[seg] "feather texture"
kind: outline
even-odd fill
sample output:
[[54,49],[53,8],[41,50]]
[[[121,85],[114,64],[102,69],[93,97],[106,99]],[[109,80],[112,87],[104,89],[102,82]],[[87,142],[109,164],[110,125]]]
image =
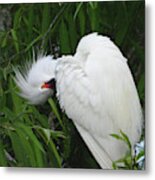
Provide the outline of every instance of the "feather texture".
[[114,133],[118,133],[120,129],[127,134],[133,146],[138,141],[141,134],[142,118],[142,114],[138,96],[132,76],[127,64],[127,61],[119,50],[110,39],[95,34],[91,34],[82,39],[79,44],[75,56],[65,56],[59,59],[56,68],[57,95],[62,109],[64,109],[69,118],[72,119],[81,135],[88,146],[90,150],[101,166],[103,168],[112,168],[112,161],[117,160],[126,154],[127,148],[124,144],[110,137],[110,134]]
[[15,69],[16,78],[15,79],[16,84],[17,84],[21,91],[20,95],[24,98],[28,100],[30,104],[41,104],[43,103],[52,95],[53,91],[52,89],[42,89],[41,87],[44,82],[46,82],[55,77],[54,71],[55,73],[56,60],[55,62],[52,58],[52,56],[39,56],[37,60],[38,61],[33,61],[33,63],[25,66],[25,71],[23,70]]

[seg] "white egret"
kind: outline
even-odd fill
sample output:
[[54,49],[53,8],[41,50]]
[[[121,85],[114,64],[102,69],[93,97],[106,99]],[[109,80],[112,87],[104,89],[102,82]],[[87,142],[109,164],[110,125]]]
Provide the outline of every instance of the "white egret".
[[124,156],[127,150],[126,145],[122,142],[117,140],[109,135],[113,133],[118,133],[120,129],[129,137],[133,149],[134,144],[139,140],[141,134],[142,120],[142,113],[140,104],[134,81],[128,66],[127,60],[115,44],[107,37],[105,37],[96,33],[92,33],[83,37],[80,41],[74,56],[63,56],[54,61],[51,56],[41,56],[28,67],[25,72],[16,71],[16,82],[21,90],[21,96],[27,99],[33,104],[40,104],[44,102],[52,95],[54,86],[53,81],[54,79],[56,82],[56,93],[61,109],[64,110],[68,117],[72,119],[77,129],[91,152],[99,164],[103,169],[112,169],[112,162]]

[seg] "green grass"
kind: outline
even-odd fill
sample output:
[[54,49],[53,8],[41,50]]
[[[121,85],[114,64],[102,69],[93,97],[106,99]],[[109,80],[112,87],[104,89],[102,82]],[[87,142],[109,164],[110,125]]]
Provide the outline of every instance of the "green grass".
[[[0,28],[0,166],[31,167],[47,167],[100,168],[81,139],[72,123],[60,109],[57,101],[55,97],[42,106],[33,106],[29,104],[17,95],[18,90],[13,80],[14,75],[13,71],[13,67],[22,65],[33,57],[33,51],[43,51],[56,57],[65,54],[74,54],[78,42],[83,35],[91,32],[96,31],[104,35],[110,36],[113,41],[119,46],[124,55],[128,58],[128,62],[134,77],[143,109],[145,104],[144,93],[145,82],[144,59],[145,55],[144,50],[144,26],[145,6],[144,1],[139,1],[125,2],[93,2],[67,3],[33,4],[20,4],[0,5],[0,20],[2,24]],[[115,164],[116,170],[118,168]]]

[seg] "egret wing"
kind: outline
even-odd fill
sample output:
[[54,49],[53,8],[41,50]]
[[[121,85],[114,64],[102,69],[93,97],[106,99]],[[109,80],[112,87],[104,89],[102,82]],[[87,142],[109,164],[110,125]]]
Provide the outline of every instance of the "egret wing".
[[[86,74],[85,74],[78,61],[75,61],[73,57],[69,56],[61,58],[57,64],[56,72],[57,92],[57,96],[59,100],[61,108],[64,109],[69,118],[72,119],[81,135],[86,143],[88,147],[102,168],[112,168],[112,161],[108,152],[108,148],[111,148],[113,141],[109,142],[106,136],[110,136],[110,132],[112,132],[113,125],[111,120],[107,124],[104,120],[104,116],[103,119],[98,112],[97,108],[94,108],[94,104],[101,106],[100,105],[100,97],[97,95]],[[107,140],[108,144],[107,148],[103,147],[107,144]],[[105,112],[105,120],[107,118]],[[102,107],[97,107],[101,109],[102,111]]]
[[[107,47],[108,48],[98,48],[89,53],[85,57],[85,61],[77,58],[78,56],[65,56],[59,59],[56,69],[57,93],[61,108],[64,109],[69,118],[72,119],[81,135],[101,167],[105,167],[109,168],[110,161],[117,160],[123,156],[127,150],[127,147],[121,142],[116,140],[109,135],[113,133],[117,133],[121,130],[126,133],[131,141],[131,144],[134,145],[140,136],[141,132],[142,115],[139,101],[135,85],[132,76],[125,59],[117,48],[116,49]],[[109,159],[104,157],[110,157]]]

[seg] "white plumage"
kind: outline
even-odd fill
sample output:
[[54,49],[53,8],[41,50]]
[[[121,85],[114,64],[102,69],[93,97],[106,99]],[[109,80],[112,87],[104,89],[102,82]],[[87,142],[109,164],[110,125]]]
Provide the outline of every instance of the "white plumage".
[[134,82],[130,71],[128,67],[126,58],[122,54],[115,44],[108,38],[97,34],[98,33],[92,33],[82,38],[78,45],[77,50],[74,56],[64,56],[54,61],[51,56],[43,57],[33,63],[29,70],[22,74],[18,71],[16,73],[16,82],[20,89],[24,98],[28,99],[31,103],[36,104],[44,102],[52,93],[52,89],[48,88],[41,88],[43,84],[55,77],[56,83],[57,96],[61,107],[66,113],[69,118],[72,119],[83,139],[101,167],[105,169],[112,169],[112,162],[124,156],[127,150],[126,145],[110,136],[113,133],[118,133],[120,129],[127,134],[133,146],[139,139],[141,134],[142,120],[142,115],[140,103]]
[[22,72],[22,73],[17,69],[15,70],[16,76],[15,82],[17,84],[21,91],[21,93],[20,95],[26,99],[32,104],[41,104],[43,103],[52,95],[53,91],[52,89],[42,88],[40,87],[42,86],[44,82],[46,82],[55,77],[55,69],[56,61],[52,60],[52,57],[50,56],[44,56],[40,55],[36,61],[33,60],[32,64],[26,64],[25,68],[25,72]]

